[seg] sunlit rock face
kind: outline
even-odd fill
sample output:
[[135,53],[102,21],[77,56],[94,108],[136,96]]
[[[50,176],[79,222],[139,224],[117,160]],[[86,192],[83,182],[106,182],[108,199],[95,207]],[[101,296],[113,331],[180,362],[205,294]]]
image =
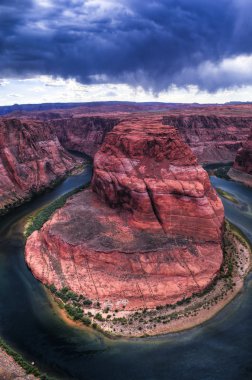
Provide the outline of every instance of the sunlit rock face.
[[79,162],[63,148],[58,139],[51,128],[42,123],[30,120],[28,121],[16,119],[6,119],[2,118],[0,121],[0,213],[6,212],[8,208],[21,203],[33,194],[47,187],[56,180],[62,177]]
[[198,163],[190,148],[184,143],[174,127],[163,125],[161,118],[136,116],[121,122],[108,133],[94,160],[94,172],[91,189],[86,190],[72,197],[44,226],[41,230],[32,234],[26,244],[26,261],[36,277],[45,284],[54,284],[59,288],[65,286],[94,300],[99,300],[102,305],[108,304],[113,308],[119,308],[123,305],[129,310],[173,303],[203,289],[211,283],[220,269],[222,262],[222,230],[224,215],[222,203],[211,185],[207,174]]

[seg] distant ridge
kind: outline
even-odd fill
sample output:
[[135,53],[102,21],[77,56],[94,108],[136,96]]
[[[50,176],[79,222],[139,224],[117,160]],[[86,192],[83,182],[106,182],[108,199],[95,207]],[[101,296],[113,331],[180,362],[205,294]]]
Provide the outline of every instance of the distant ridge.
[[[122,106],[132,107],[132,112],[136,107],[141,106],[145,110],[153,108],[158,109],[159,107],[162,109],[170,108],[186,107],[200,107],[205,105],[197,103],[176,103],[154,102],[141,102],[119,101],[98,101],[96,102],[82,102],[58,103],[60,102],[54,103],[28,104],[17,104],[4,106],[0,106],[0,116],[6,115],[13,112],[18,112],[27,111],[25,112],[40,111],[59,110],[70,109],[80,107],[90,107],[88,108],[103,106]],[[129,111],[129,109],[126,110]]]
[[96,101],[94,102],[76,102],[62,103],[58,102],[54,103],[28,104],[17,104],[4,106],[0,106],[0,116],[4,116],[13,112],[25,112],[59,110],[64,110],[76,108],[81,107],[85,107],[89,109],[89,111],[93,111],[92,109],[96,107],[108,107],[107,111],[112,111],[111,107],[116,106],[117,110],[129,112],[142,110],[147,111],[156,110],[154,111],[169,109],[187,108],[191,108],[195,107],[199,108],[207,106],[212,106],[216,107],[226,105],[226,106],[241,105],[248,105],[252,104],[250,101],[246,102],[233,101],[227,102],[223,104],[215,103],[209,103],[203,104],[197,103],[193,103],[151,102],[111,101]]

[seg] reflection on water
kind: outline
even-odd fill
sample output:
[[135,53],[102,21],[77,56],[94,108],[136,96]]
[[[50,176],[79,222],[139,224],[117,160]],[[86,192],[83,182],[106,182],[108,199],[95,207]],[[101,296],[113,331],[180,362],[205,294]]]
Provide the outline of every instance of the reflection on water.
[[[189,331],[161,337],[135,340],[111,340],[90,329],[82,330],[68,326],[56,315],[47,298],[43,288],[33,277],[25,265],[23,254],[24,244],[21,231],[26,217],[33,211],[60,195],[90,180],[91,169],[87,168],[83,174],[69,178],[52,191],[37,198],[1,219],[0,230],[0,334],[9,343],[24,354],[27,359],[33,361],[43,370],[55,375],[60,379],[115,380],[188,380],[224,380],[252,379],[252,275],[249,276],[243,293],[214,318],[201,326]],[[244,186],[218,178],[212,178],[213,185],[233,194],[244,207],[238,207],[228,200],[223,199],[226,216],[244,232],[252,240],[251,230],[252,222],[250,213],[252,200],[251,191]]]

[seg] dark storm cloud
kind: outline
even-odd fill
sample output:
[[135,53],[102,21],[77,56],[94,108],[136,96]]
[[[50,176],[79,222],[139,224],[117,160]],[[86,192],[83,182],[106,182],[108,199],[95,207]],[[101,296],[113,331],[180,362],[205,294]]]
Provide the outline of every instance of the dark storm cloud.
[[[172,84],[183,86],[195,84],[210,91],[231,86],[252,83],[251,72],[243,73],[226,73],[225,68],[220,65],[223,60],[242,55],[252,55],[252,24],[249,19],[252,12],[251,0],[161,0],[157,1],[129,0],[86,0],[60,0],[56,1],[42,0],[0,0],[0,77],[14,76],[27,77],[38,74],[44,74],[76,79],[83,83],[102,83],[106,82],[125,83],[132,85],[140,85],[155,92],[165,89]],[[209,76],[213,75],[212,81]]]

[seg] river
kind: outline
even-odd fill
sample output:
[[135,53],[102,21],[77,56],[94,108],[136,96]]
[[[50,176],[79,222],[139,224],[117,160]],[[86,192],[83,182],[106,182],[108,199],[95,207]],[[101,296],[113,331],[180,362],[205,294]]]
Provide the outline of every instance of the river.
[[[89,181],[91,177],[91,167],[87,167],[83,173],[68,178],[51,191],[37,197],[3,217],[0,222],[0,336],[28,360],[34,361],[37,367],[58,379],[93,380],[225,380],[248,380],[252,378],[252,274],[247,277],[244,291],[215,317],[201,326],[185,332],[160,337],[131,340],[122,339],[111,340],[91,329],[82,330],[67,325],[58,317],[49,301],[42,285],[33,278],[24,261],[24,241],[22,233],[25,221],[31,213],[61,195]],[[211,180],[214,186],[229,192],[239,201],[235,204],[223,198],[226,217],[241,229],[252,242],[252,192],[248,188],[234,182],[212,177]]]

